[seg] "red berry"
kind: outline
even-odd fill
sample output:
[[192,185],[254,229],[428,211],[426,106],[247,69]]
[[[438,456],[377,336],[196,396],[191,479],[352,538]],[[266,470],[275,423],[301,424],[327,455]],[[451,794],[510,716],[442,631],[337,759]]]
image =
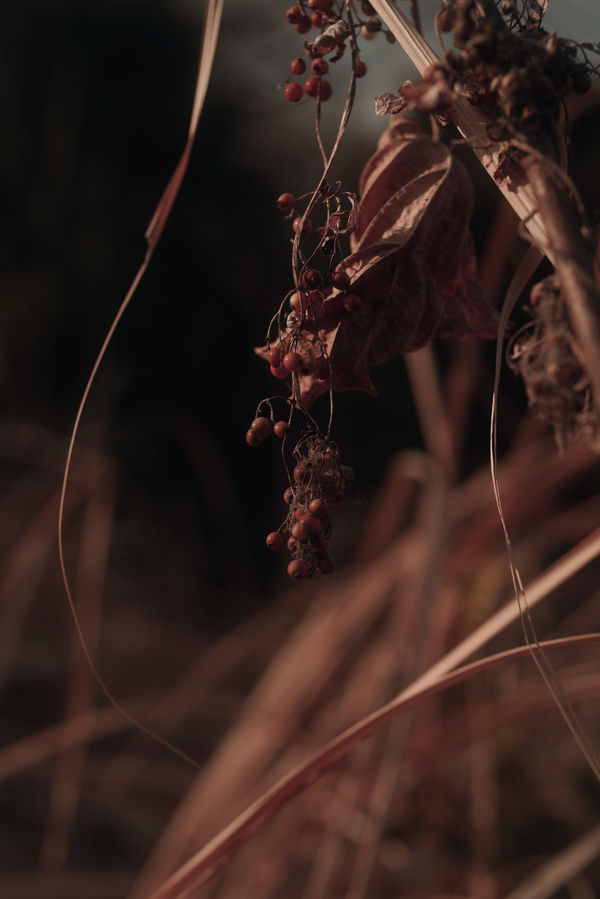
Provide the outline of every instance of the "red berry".
[[350,279],[346,272],[342,270],[338,270],[333,273],[331,278],[331,282],[334,287],[340,290],[346,290],[350,285]]
[[303,14],[300,20],[294,23],[294,28],[297,33],[303,34],[309,31],[312,25],[311,20],[308,16]]
[[309,510],[311,514],[318,517],[323,519],[327,517],[329,512],[329,507],[326,501],[320,498],[314,498],[309,504]]
[[332,93],[332,89],[330,83],[324,80],[321,80],[320,91],[320,98],[321,102],[325,102],[330,98]]
[[310,19],[311,23],[314,27],[320,27],[323,23],[323,18],[319,12],[316,12],[311,15]]
[[290,64],[290,70],[293,74],[298,76],[303,74],[306,69],[306,64],[304,60],[300,57],[299,57],[292,60]]
[[457,15],[455,10],[453,7],[447,6],[440,11],[437,16],[437,23],[441,32],[450,32],[455,24]]
[[269,362],[272,366],[277,367],[281,364],[281,347],[279,345],[269,348],[267,354],[267,358]]
[[273,550],[279,550],[283,544],[283,538],[279,532],[272,532],[267,535],[266,539],[266,543],[267,547]]
[[303,286],[310,290],[316,290],[321,286],[323,279],[321,273],[315,269],[308,269],[302,275],[301,279]]
[[300,549],[300,544],[295,538],[291,537],[287,541],[287,546],[288,550],[292,553],[298,552]]
[[283,362],[283,367],[289,372],[296,372],[301,370],[304,363],[302,357],[297,352],[291,352],[284,355],[282,362]]
[[367,71],[367,67],[365,63],[360,60],[357,60],[354,65],[354,72],[357,78],[364,77]]
[[296,580],[308,577],[310,571],[308,563],[305,561],[300,559],[296,559],[288,564],[287,571],[289,577]]
[[249,446],[254,447],[258,446],[262,441],[261,437],[254,429],[249,429],[246,433],[246,441]]
[[307,473],[307,468],[303,465],[296,465],[293,471],[293,477],[294,481],[299,482],[304,479]]
[[286,19],[290,24],[294,24],[299,21],[304,14],[301,7],[298,5],[294,5],[287,10],[286,14]]
[[271,420],[263,416],[261,416],[254,419],[251,424],[251,429],[257,433],[261,439],[267,438],[272,433],[272,425]]
[[275,366],[271,365],[270,370],[271,374],[278,379],[284,379],[288,377],[289,371],[285,367],[281,366]]
[[319,76],[325,75],[329,70],[329,65],[325,59],[320,58],[313,61],[311,65],[312,72],[316,75]]
[[304,513],[302,518],[300,519],[300,523],[304,524],[306,528],[310,534],[318,534],[322,529],[322,525],[318,518],[309,514]]
[[307,515],[307,512],[305,508],[300,507],[294,510],[294,518],[296,522],[300,521],[303,517]]
[[296,199],[294,195],[288,192],[287,192],[280,195],[277,200],[277,206],[279,210],[284,211],[290,211],[295,208],[296,203]]
[[363,307],[363,303],[361,298],[354,294],[350,294],[345,297],[344,302],[344,308],[349,312],[357,312]]
[[292,82],[285,86],[284,93],[285,97],[288,101],[293,102],[297,102],[301,99],[303,92],[302,86],[295,82]]
[[312,97],[316,97],[318,93],[320,80],[318,76],[314,75],[305,80],[304,89],[308,95]]
[[298,233],[298,231],[302,226],[302,234],[309,234],[312,228],[312,223],[309,217],[304,219],[304,222],[300,216],[295,218],[292,225],[294,232]]
[[322,292],[318,290],[310,290],[310,300],[312,304],[322,305],[324,301],[324,296]]
[[306,294],[302,294],[295,292],[290,298],[290,304],[292,308],[299,315],[303,315],[301,314],[308,309],[309,303]]
[[331,10],[332,0],[308,0],[308,5],[309,7],[318,11],[323,12],[328,14]]
[[301,521],[299,521],[292,527],[291,532],[292,536],[298,540],[303,541],[307,539],[309,535],[309,530],[305,523]]
[[287,422],[281,420],[274,423],[273,428],[273,433],[278,437],[282,439],[286,436],[289,430],[289,426]]
[[284,502],[289,506],[293,500],[294,496],[294,491],[292,487],[288,487],[285,491],[283,495]]

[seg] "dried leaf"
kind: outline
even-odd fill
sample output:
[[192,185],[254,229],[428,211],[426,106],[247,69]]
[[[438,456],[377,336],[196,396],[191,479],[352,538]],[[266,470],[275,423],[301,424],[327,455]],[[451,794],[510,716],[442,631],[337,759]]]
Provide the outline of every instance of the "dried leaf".
[[[373,157],[367,163],[360,180],[361,199],[351,240],[352,253],[342,264],[351,279],[351,291],[363,300],[360,310],[345,313],[338,291],[326,301],[318,336],[330,355],[332,390],[357,389],[375,393],[367,368],[390,360],[401,353],[416,350],[435,337],[495,337],[496,316],[483,299],[477,280],[473,244],[468,229],[473,194],[467,173],[446,147],[421,134],[414,122],[399,119],[385,132]],[[299,379],[303,404],[307,407],[330,386],[308,374]]]

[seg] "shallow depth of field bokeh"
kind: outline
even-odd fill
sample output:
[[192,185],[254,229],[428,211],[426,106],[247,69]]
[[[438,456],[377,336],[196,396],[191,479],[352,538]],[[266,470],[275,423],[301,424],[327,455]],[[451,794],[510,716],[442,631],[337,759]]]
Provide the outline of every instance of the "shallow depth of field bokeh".
[[[56,522],[66,447],[77,405],[99,347],[145,251],[143,233],[185,142],[203,24],[200,3],[45,3],[37,1],[5,10],[0,46],[2,129],[0,140],[0,403],[0,670],[3,704],[0,762],[0,895],[9,899],[140,899],[282,775],[340,731],[384,703],[511,598],[510,574],[487,466],[494,346],[440,341],[434,348],[452,431],[458,476],[452,487],[425,451],[410,379],[402,360],[373,370],[378,397],[346,393],[336,398],[334,437],[357,476],[355,491],[335,513],[332,545],[339,573],[298,586],[286,579],[284,555],[267,551],[263,539],[284,517],[285,475],[274,440],[250,450],[243,437],[260,398],[278,389],[253,351],[291,282],[289,224],[274,205],[278,193],[311,191],[320,173],[311,102],[288,104],[278,88],[302,42],[284,20],[285,3],[227,3],[214,74],[187,175],[157,253],[107,352],[84,413],[65,510],[66,559],[84,632],[103,679],[129,712],[204,766],[200,772],[134,729],[108,703],[93,680],[74,632],[57,563]],[[541,895],[587,899],[600,892],[600,791],[529,658],[496,668],[427,702],[362,744],[328,775],[294,799],[236,853],[200,897],[488,899],[504,896],[586,836],[592,842],[585,862]],[[598,526],[600,475],[596,456],[581,443],[560,457],[550,432],[528,412],[522,384],[505,368],[499,400],[500,483],[518,563],[527,584]],[[385,123],[373,114],[373,97],[412,76],[400,50],[382,41],[366,48],[367,73],[333,173],[352,191]],[[473,229],[484,291],[499,306],[524,246],[494,187],[462,148],[475,190]],[[556,590],[533,614],[540,639],[598,631],[598,564],[593,562]],[[572,105],[572,175],[591,214],[600,212],[598,93]],[[595,747],[600,746],[597,646],[555,652],[552,659]],[[600,39],[600,19],[593,3],[555,3],[550,24],[576,39]],[[333,96],[322,117],[328,141],[343,107],[346,74],[335,71]],[[515,623],[484,649],[488,654],[522,643],[521,625]]]

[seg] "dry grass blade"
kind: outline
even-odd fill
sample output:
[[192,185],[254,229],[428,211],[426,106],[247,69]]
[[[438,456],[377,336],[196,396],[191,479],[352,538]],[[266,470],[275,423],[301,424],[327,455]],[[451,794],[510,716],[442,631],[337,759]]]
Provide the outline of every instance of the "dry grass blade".
[[[548,248],[549,242],[546,228],[542,219],[537,210],[537,205],[533,191],[528,184],[509,189],[493,179],[499,164],[501,153],[507,149],[508,144],[491,140],[487,131],[491,121],[481,110],[470,105],[466,99],[459,97],[450,110],[450,117],[498,188],[515,211],[527,229],[533,242],[552,259],[552,255]],[[438,61],[438,57],[412,24],[400,11],[391,0],[373,0],[372,5],[405,51],[421,74],[431,65]]]
[[[529,647],[522,647],[476,663],[449,674],[454,669],[520,616],[519,604],[514,598],[457,646],[430,668],[392,701],[345,731],[285,777],[227,826],[199,852],[186,863],[153,894],[153,899],[174,899],[192,887],[201,885],[219,869],[231,852],[254,832],[279,808],[293,796],[308,786],[357,745],[381,728],[400,713],[412,708],[424,699],[469,676],[507,658],[517,658],[529,653]],[[545,572],[527,588],[530,606],[539,602],[558,586],[600,554],[600,528],[579,544]],[[559,645],[553,642],[544,645]]]
[[536,870],[518,887],[507,895],[504,899],[548,899],[594,861],[600,853],[600,824],[590,830],[585,834]]
[[74,448],[82,416],[93,383],[111,340],[122,317],[130,303],[149,264],[169,215],[184,176],[213,64],[222,11],[222,0],[208,0],[205,15],[205,28],[201,59],[187,141],[181,158],[146,231],[147,251],[128,291],[119,308],[107,333],[93,366],[78,407],[70,438],[64,470],[58,516],[58,543],[60,567],[67,599],[79,641],[93,676],[106,697],[131,724],[178,755],[192,766],[197,767],[194,760],[135,719],[119,704],[96,668],[78,619],[65,563],[63,541],[63,523],[65,502]]
[[[232,822],[151,895],[150,899],[177,899],[205,883],[219,870],[233,851],[267,821],[279,809],[294,796],[312,784],[342,758],[349,754],[354,748],[402,713],[409,711],[423,701],[479,673],[508,661],[529,655],[529,647],[517,647],[457,669],[448,674],[432,679],[429,671],[392,701],[341,734],[283,778]],[[544,650],[600,641],[600,634],[588,634],[579,636],[543,642]]]

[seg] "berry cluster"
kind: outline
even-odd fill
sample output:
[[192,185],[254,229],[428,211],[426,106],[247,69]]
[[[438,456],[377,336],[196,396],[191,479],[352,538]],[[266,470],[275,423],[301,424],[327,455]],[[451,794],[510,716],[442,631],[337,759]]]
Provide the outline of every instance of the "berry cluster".
[[[278,550],[286,540],[292,558],[287,573],[295,579],[333,571],[335,566],[326,549],[331,530],[329,507],[342,501],[354,477],[352,470],[340,463],[339,452],[329,438],[332,416],[332,392],[336,384],[326,337],[344,317],[357,314],[364,302],[352,289],[351,277],[342,264],[349,250],[342,244],[355,227],[357,197],[325,179],[352,107],[355,81],[365,75],[368,67],[359,58],[358,38],[372,39],[384,30],[370,3],[351,0],[301,0],[286,11],[286,18],[298,34],[307,34],[313,27],[320,30],[314,39],[304,41],[303,53],[292,60],[283,91],[287,101],[298,102],[305,94],[321,103],[331,97],[331,86],[326,77],[332,64],[340,60],[348,47],[351,55],[351,70],[345,110],[331,157],[327,160],[319,130],[319,108],[316,114],[317,137],[324,162],[324,172],[315,190],[298,198],[290,192],[281,193],[276,202],[291,224],[293,287],[284,298],[269,327],[265,344],[256,352],[268,362],[272,376],[290,385],[287,420],[274,418],[271,398],[261,403],[246,435],[246,442],[254,448],[273,433],[281,439],[284,459],[291,429],[295,426],[295,417],[301,416],[303,436],[291,452],[294,463],[285,497],[290,509],[282,526],[267,536],[267,547]],[[324,436],[308,409],[317,396],[329,390],[330,408],[328,431]],[[268,406],[270,415],[260,413]]]
[[516,0],[502,0],[497,4],[491,0],[447,0],[435,19],[439,32],[453,32],[455,50],[446,50],[439,62],[424,74],[424,80],[434,81],[443,77],[450,87],[456,87],[472,104],[481,106],[497,123],[493,139],[520,137],[535,145],[541,135],[552,131],[553,124],[558,118],[560,102],[569,89],[584,94],[591,86],[590,74],[596,71],[586,58],[585,47],[563,40],[541,28],[542,7],[534,3],[518,4]]
[[301,55],[291,61],[289,75],[284,85],[284,96],[290,102],[297,103],[305,94],[322,103],[330,98],[332,92],[331,83],[323,78],[329,71],[329,63],[323,57],[332,54],[331,62],[336,62],[343,56],[347,43],[351,44],[354,77],[361,78],[367,73],[367,67],[359,58],[356,36],[372,41],[382,31],[390,43],[396,40],[390,31],[385,31],[371,4],[365,0],[360,5],[349,0],[343,6],[341,11],[345,17],[336,9],[342,4],[334,4],[333,0],[301,0],[286,11],[286,19],[299,34],[306,34],[313,28],[320,28],[320,34],[312,41],[304,41],[304,51],[309,60],[311,73],[302,84],[292,78],[303,76],[307,71],[307,62]]
[[600,417],[594,405],[590,381],[580,361],[582,354],[569,323],[557,275],[550,275],[531,289],[531,320],[514,335],[508,347],[508,359],[510,367],[523,378],[530,407],[537,413],[538,417],[553,427],[557,444],[562,452],[569,443],[583,437],[596,446],[600,437]]
[[287,568],[288,575],[294,579],[306,578],[316,573],[327,574],[335,571],[335,562],[328,552],[327,542],[331,534],[330,506],[344,501],[344,491],[354,482],[354,473],[351,468],[340,464],[339,452],[332,442],[314,431],[304,437],[294,449],[295,464],[290,485],[284,493],[284,500],[289,506],[288,515],[279,530],[268,535],[266,539],[267,547],[278,550],[283,544],[285,535],[292,559]]

